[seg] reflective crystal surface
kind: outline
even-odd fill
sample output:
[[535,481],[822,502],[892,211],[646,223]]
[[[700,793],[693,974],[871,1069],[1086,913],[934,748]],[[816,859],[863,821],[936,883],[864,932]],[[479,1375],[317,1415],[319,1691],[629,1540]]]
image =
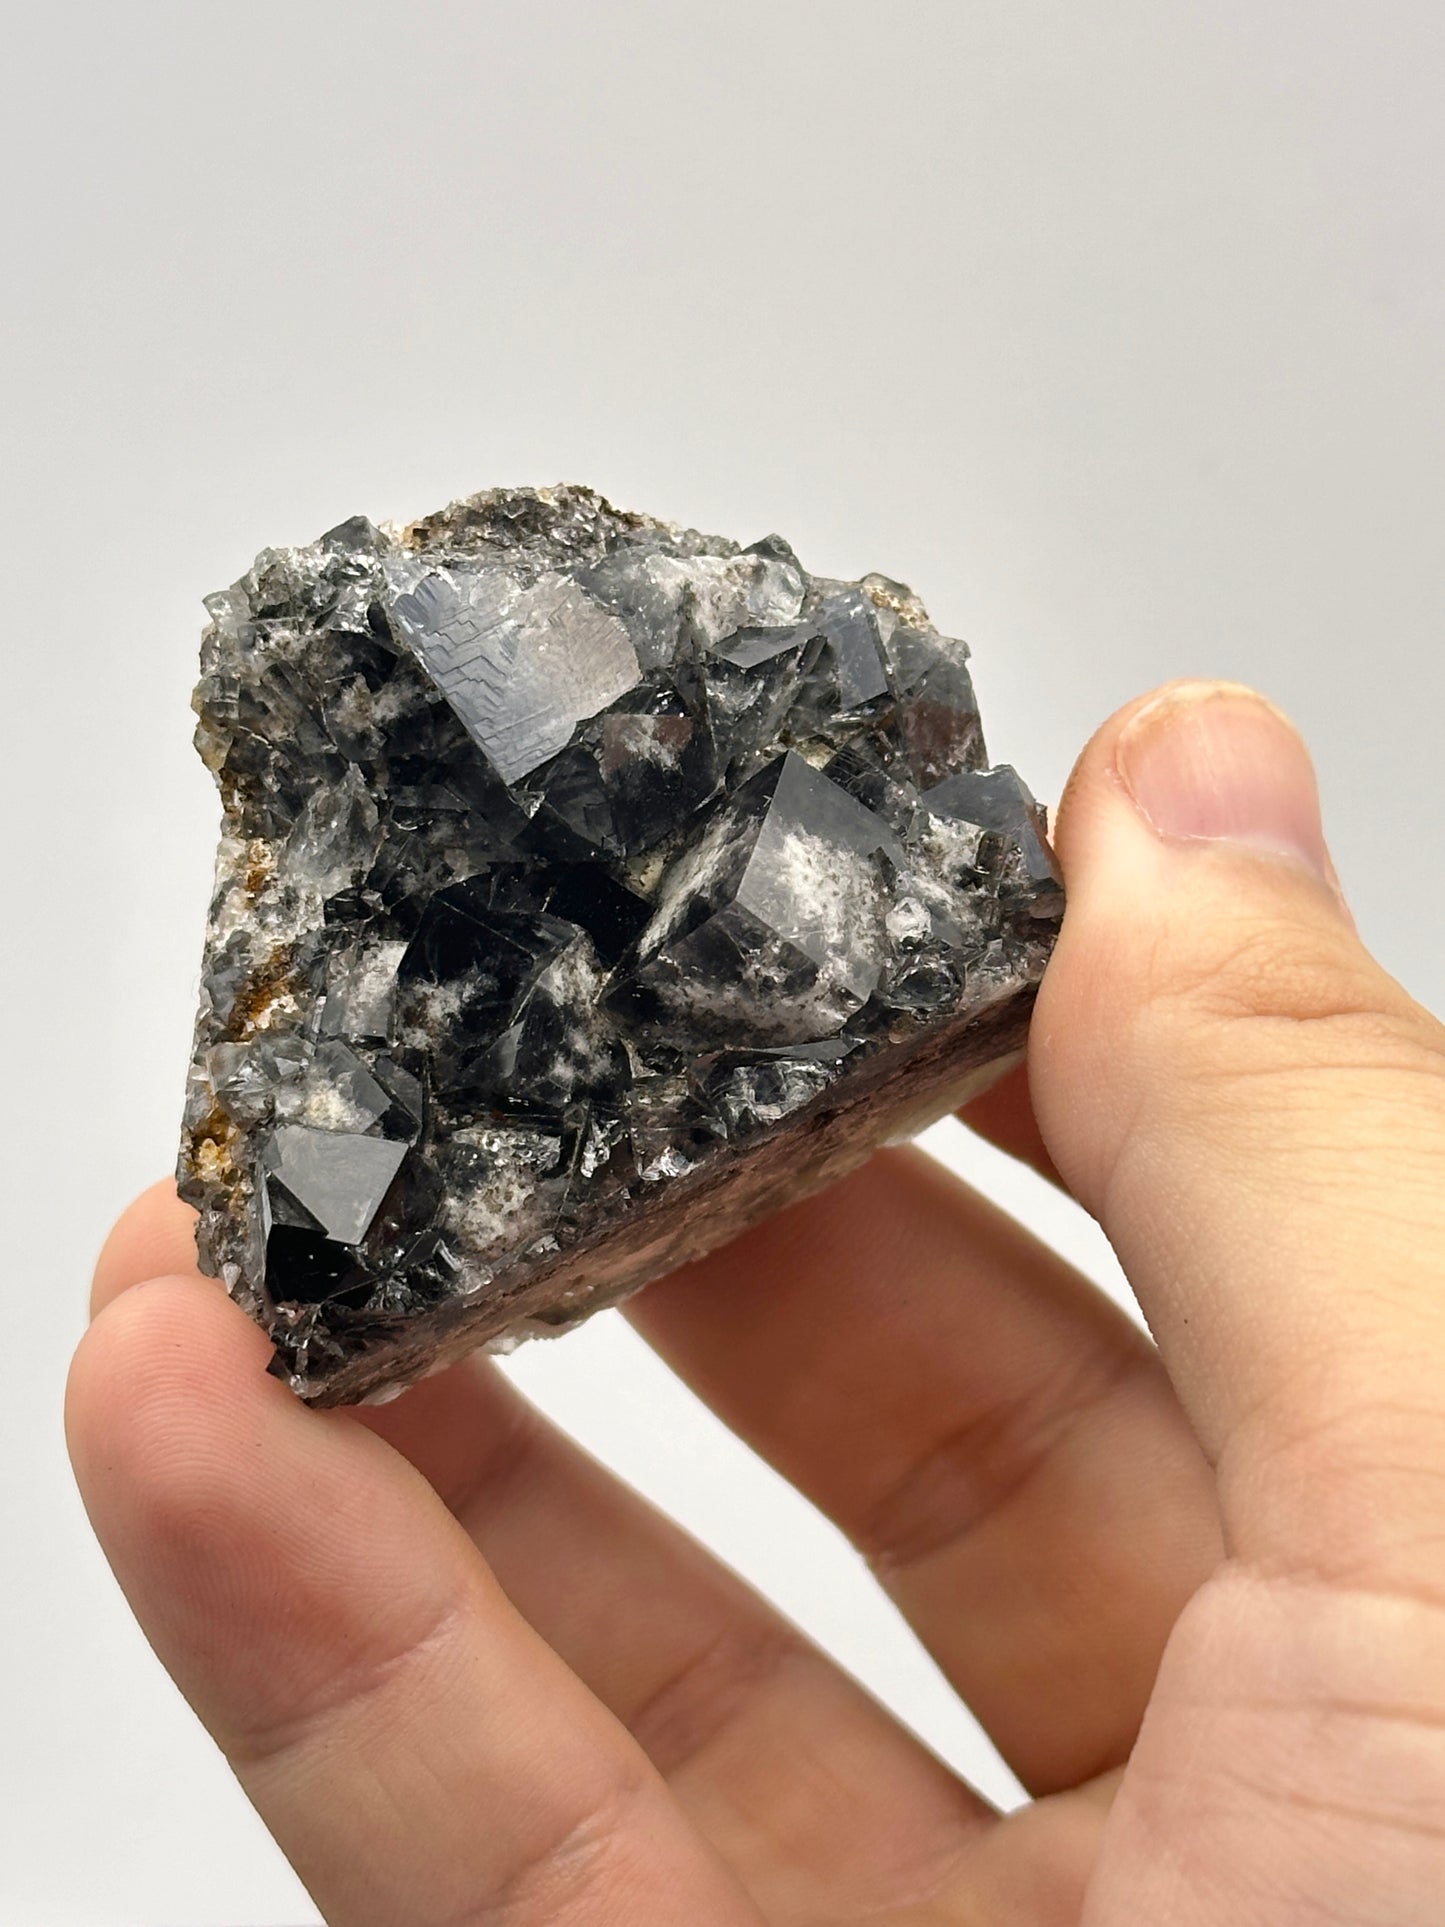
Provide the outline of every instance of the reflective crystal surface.
[[1063,904],[1040,813],[1012,768],[989,768],[963,645],[938,635],[912,591],[876,574],[852,584],[810,576],[776,536],[745,547],[614,509],[589,490],[494,490],[402,530],[351,520],[304,548],[265,551],[236,587],[208,599],[196,737],[225,805],[180,1163],[181,1193],[200,1208],[199,1257],[273,1336],[278,1372],[320,1404],[380,1396],[473,1346],[564,1327],[855,1163],[877,1142],[945,1111],[1017,1051]]

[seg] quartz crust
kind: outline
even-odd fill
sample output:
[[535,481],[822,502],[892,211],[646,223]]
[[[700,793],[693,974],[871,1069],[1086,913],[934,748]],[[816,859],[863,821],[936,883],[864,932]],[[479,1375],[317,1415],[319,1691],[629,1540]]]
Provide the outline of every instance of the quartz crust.
[[963,644],[939,636],[909,588],[876,574],[852,584],[809,575],[776,536],[745,547],[614,508],[589,489],[492,490],[400,530],[352,519],[308,547],[265,551],[236,586],[208,599],[196,739],[225,807],[179,1165],[180,1193],[199,1208],[198,1255],[273,1338],[273,1369],[318,1405],[385,1396],[467,1350],[567,1327],[959,1102],[1018,1053],[1063,902],[1040,811],[1011,767],[989,768]]

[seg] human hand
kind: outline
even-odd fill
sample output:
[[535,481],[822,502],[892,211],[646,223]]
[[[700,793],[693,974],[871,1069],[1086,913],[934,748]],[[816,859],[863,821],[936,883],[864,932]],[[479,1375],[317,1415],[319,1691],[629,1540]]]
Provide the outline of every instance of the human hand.
[[310,1412],[264,1370],[266,1339],[194,1266],[189,1213],[159,1186],[129,1211],[105,1248],[68,1396],[72,1454],[95,1528],[144,1627],[333,1927],[461,1927],[461,1923],[914,1923],[918,1927],[1233,1927],[1440,1922],[1445,1898],[1445,1032],[1366,956],[1333,887],[1304,746],[1260,700],[1222,686],[1184,685],[1121,711],[1084,751],[1058,820],[1070,904],[1032,1028],[1029,1093],[1016,1075],[974,1106],[969,1121],[1062,1180],[1107,1229],[1147,1315],[1158,1349],[1057,1256],[918,1153],[896,1151],[633,1301],[634,1322],[719,1413],[843,1526],[1036,1800],[1001,1820],[748,1589],[546,1424],[478,1357],[372,1411]]

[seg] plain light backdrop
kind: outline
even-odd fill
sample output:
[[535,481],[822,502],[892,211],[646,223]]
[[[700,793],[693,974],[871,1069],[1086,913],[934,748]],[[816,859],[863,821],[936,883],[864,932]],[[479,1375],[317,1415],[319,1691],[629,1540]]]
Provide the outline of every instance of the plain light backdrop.
[[[1088,732],[1123,699],[1176,673],[1250,679],[1293,712],[1316,747],[1336,859],[1366,936],[1418,996],[1445,1004],[1441,756],[1445,525],[1445,15],[1437,4],[987,0],[861,4],[282,0],[5,8],[3,255],[3,908],[4,1439],[0,1443],[0,1927],[276,1927],[316,1916],[128,1618],[73,1496],[60,1439],[60,1391],[92,1259],[112,1215],[172,1161],[216,814],[187,713],[203,593],[233,580],[262,544],[307,540],[352,512],[402,519],[494,482],[587,480],[619,502],[748,540],[777,529],[817,571],[882,569],[915,585],[942,626],[971,639],[991,745],[1052,799]],[[1006,1799],[1009,1780],[833,1532],[717,1426],[612,1315],[514,1369],[559,1419],[745,1570],[944,1751]],[[1095,1230],[954,1129],[934,1143],[1118,1288]]]

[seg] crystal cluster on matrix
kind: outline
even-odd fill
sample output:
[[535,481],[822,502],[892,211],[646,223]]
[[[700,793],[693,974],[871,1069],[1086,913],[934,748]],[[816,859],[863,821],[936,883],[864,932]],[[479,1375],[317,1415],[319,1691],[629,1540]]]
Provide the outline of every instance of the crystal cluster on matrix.
[[474,1346],[565,1327],[941,1112],[1018,1051],[1063,903],[1039,812],[1012,768],[988,766],[963,644],[940,637],[910,589],[875,574],[855,584],[810,576],[776,536],[744,547],[614,508],[587,488],[490,491],[401,530],[348,521],[308,547],[265,551],[237,586],[208,600],[196,739],[225,805],[180,1163],[181,1194],[199,1208],[199,1258],[273,1337],[276,1370],[317,1404],[380,1396]]

